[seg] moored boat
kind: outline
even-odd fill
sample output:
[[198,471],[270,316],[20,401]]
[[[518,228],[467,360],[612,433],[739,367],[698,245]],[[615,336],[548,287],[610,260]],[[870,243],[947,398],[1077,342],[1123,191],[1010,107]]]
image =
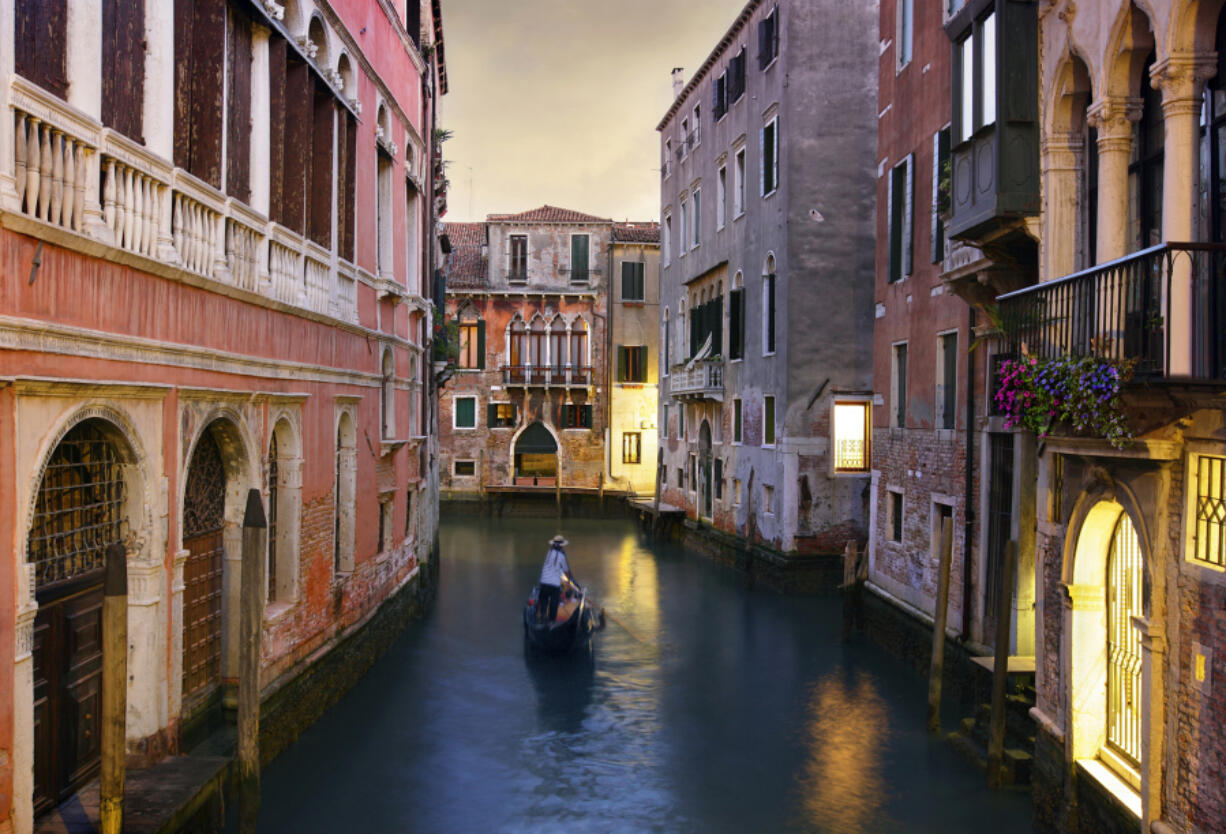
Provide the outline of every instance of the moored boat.
[[590,647],[592,637],[597,625],[597,615],[585,591],[571,592],[560,602],[556,619],[552,622],[546,622],[538,618],[537,603],[540,587],[535,585],[523,612],[523,619],[525,638],[531,646],[543,652],[559,654]]

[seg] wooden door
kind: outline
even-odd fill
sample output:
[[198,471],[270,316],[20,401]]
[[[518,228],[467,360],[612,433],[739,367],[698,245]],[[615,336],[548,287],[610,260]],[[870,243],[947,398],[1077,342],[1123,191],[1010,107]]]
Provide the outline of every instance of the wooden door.
[[40,813],[58,805],[96,775],[100,762],[100,740],[102,653],[102,585],[94,584],[69,596],[52,601],[41,600],[34,628],[33,662],[34,666],[35,813]]
[[224,517],[225,475],[219,448],[210,431],[205,430],[193,454],[187,476],[183,516],[184,548],[190,552],[184,567],[184,649],[182,690],[185,700],[199,692],[202,698],[221,681],[221,662],[222,585],[224,561]]

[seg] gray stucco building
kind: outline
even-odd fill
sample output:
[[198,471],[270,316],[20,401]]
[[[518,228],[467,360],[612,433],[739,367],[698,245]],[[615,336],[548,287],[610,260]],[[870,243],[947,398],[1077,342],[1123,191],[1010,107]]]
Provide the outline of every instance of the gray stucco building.
[[661,498],[702,524],[784,553],[837,553],[849,539],[864,540],[871,435],[877,46],[877,2],[838,4],[822,0],[772,3],[750,0],[688,83],[674,70],[674,102],[658,125],[661,141]]

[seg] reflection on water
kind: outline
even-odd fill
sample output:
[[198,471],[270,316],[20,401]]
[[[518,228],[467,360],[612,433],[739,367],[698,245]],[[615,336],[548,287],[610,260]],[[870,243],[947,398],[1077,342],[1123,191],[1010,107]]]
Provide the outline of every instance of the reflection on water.
[[880,817],[886,798],[886,789],[882,775],[882,753],[889,735],[887,708],[869,677],[860,672],[853,683],[842,670],[837,669],[820,679],[814,688],[806,709],[805,733],[808,753],[800,779],[801,801],[805,817],[816,829],[843,834],[888,828]]
[[[841,613],[838,599],[793,597],[746,589],[739,575],[666,544],[644,542],[629,521],[442,519],[442,569],[438,600],[341,701],[263,771],[260,832],[395,834],[471,832],[729,832],[912,832],[949,834],[983,831],[988,820],[993,834],[1021,834],[1031,829],[1029,797],[986,792],[982,775],[924,732],[925,682],[871,646],[840,644]],[[525,654],[521,616],[525,595],[537,580],[548,540],[559,531],[571,541],[567,554],[577,576],[610,615],[592,653],[560,658]]]

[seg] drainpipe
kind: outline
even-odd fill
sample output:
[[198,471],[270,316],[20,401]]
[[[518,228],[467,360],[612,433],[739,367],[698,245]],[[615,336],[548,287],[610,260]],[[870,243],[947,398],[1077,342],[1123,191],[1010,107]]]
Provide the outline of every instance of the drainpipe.
[[[972,574],[971,561],[972,534],[975,517],[973,486],[974,444],[973,429],[975,414],[974,377],[975,357],[974,351],[968,351],[966,382],[966,435],[963,560],[962,617],[961,639],[964,643],[970,639],[971,617],[972,606],[971,593]],[[968,345],[974,337],[976,322],[976,309],[970,305],[968,320]]]

